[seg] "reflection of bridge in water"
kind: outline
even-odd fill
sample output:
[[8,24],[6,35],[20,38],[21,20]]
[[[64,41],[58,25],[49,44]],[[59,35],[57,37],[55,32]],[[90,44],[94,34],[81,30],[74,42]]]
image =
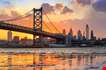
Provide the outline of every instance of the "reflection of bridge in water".
[[[51,48],[53,49],[49,48],[37,48],[35,49],[31,48],[33,49],[29,48],[31,49],[25,48],[27,49],[23,48],[12,49],[6,48],[8,49],[4,48],[6,49],[0,49],[0,58],[4,58],[2,57],[7,58],[0,61],[0,66],[1,66],[0,68],[7,67],[9,68],[6,70],[10,69],[11,70],[15,70],[14,68],[18,69],[19,67],[19,70],[24,70],[26,67],[27,69],[32,68],[29,70],[35,70],[37,68],[41,68],[37,70],[41,70],[47,67],[48,68],[59,68],[57,67],[58,65],[57,61],[58,62],[62,63],[60,65],[64,64],[62,65],[69,63],[67,64],[71,67],[70,68],[75,65],[77,66],[84,65],[92,65],[96,63],[95,61],[99,58],[103,58],[106,57],[106,53],[105,53],[106,51],[105,50],[106,48],[102,47],[104,48],[95,47],[97,48]],[[2,62],[4,62],[4,65],[2,65]],[[49,59],[49,61],[45,61],[48,59]],[[75,61],[76,63],[73,62]],[[54,70],[56,69],[51,69]],[[67,68],[65,69],[67,70]],[[53,62],[54,61],[56,62]],[[45,63],[46,62],[48,63]],[[66,62],[68,63],[65,63]],[[23,69],[20,69],[21,68]]]
[[[94,54],[88,53],[71,53],[73,54],[63,53],[60,54],[56,53],[45,53],[47,52],[43,53],[38,53],[34,52],[36,53],[29,52],[31,53],[27,52],[26,53],[24,52],[25,53],[7,52],[1,52],[0,54],[0,58],[2,57],[3,59],[3,56],[5,60],[0,60],[0,68],[4,68],[7,67],[9,68],[5,70],[17,70],[15,69],[21,70],[25,70],[23,69],[27,68],[26,70],[29,68],[32,68],[29,70],[36,70],[38,68],[39,68],[38,70],[43,70],[43,68],[48,67],[59,68],[55,66],[59,66],[57,65],[59,64],[55,63],[52,62],[58,59],[58,62],[60,59],[61,63],[62,61],[64,66],[64,61],[68,61],[70,67],[72,67],[74,65],[80,66],[81,64],[86,65],[91,65],[95,64],[95,60],[99,57],[103,57],[104,55],[106,58],[106,54],[101,53],[103,54],[95,53]],[[49,61],[48,62],[46,61],[49,57]],[[76,61],[76,64],[72,63],[75,61]],[[68,70],[67,67],[66,70]],[[57,69],[52,69],[55,70]],[[51,64],[50,62],[51,60]],[[4,61],[4,65],[3,63]],[[61,70],[61,67],[60,68]]]

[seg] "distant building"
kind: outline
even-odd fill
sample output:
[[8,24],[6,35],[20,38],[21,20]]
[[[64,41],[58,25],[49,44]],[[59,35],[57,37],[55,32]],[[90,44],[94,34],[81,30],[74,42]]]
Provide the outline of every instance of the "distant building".
[[66,31],[67,30],[63,29],[63,35],[66,36]]
[[96,36],[95,38],[94,33],[92,29],[91,32],[91,40],[96,40]]
[[19,43],[20,39],[19,40],[19,36],[14,36],[13,38],[13,42],[18,43]]
[[87,23],[86,28],[86,39],[89,40],[89,25]]
[[29,38],[25,37],[21,39],[20,42],[21,44],[26,45],[32,45],[33,44],[33,40],[31,39],[27,39]]
[[69,32],[67,36],[66,34],[66,44],[69,45],[71,44],[73,38],[71,33]]
[[7,36],[9,42],[13,41],[12,40],[12,32],[10,31],[8,31]]
[[91,39],[95,38],[94,37],[94,33],[92,29],[91,31]]
[[73,40],[76,40],[77,39],[75,34],[73,37]]
[[73,38],[73,31],[71,27],[69,32]]
[[82,39],[85,40],[86,40],[85,33],[84,31],[83,34]]
[[82,34],[80,30],[79,30],[77,34],[77,40],[82,40]]

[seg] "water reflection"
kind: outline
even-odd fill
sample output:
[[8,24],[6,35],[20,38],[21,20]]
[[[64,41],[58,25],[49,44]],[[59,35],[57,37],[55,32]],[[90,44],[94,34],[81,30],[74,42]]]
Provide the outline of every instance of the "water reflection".
[[12,53],[0,53],[0,70],[90,70],[90,68],[94,70],[100,70],[100,66],[102,63],[106,61],[106,55],[104,54],[93,54],[75,53],[70,54],[68,53],[60,53],[62,54],[54,53],[14,53],[10,52]]

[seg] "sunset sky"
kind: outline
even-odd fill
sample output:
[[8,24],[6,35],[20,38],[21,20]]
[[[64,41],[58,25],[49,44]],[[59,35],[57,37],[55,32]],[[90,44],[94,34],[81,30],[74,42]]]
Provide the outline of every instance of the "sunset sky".
[[[42,6],[44,10],[43,21],[43,27],[45,31],[49,31],[48,30],[45,25],[45,23],[49,27],[51,28],[52,32],[55,32],[54,28],[52,26],[49,22],[46,16],[47,15],[53,23],[58,29],[60,31],[62,31],[64,28],[68,32],[70,28],[74,28],[73,29],[75,35],[76,33],[79,29],[83,31],[81,32],[84,32],[86,23],[87,24],[89,24],[90,28],[94,30],[96,36],[99,37],[106,37],[106,29],[105,31],[106,23],[106,0],[0,0],[0,21],[5,20],[11,18],[15,18],[21,16],[25,16],[24,14],[29,11],[33,9],[34,8],[40,8]],[[9,22],[15,24],[30,27],[32,27],[33,21],[32,22],[32,17],[31,15],[25,18]],[[5,39],[6,39],[7,36],[6,35],[7,31],[1,30],[0,31],[0,38]],[[28,36],[28,38],[32,38],[32,36],[30,35],[25,34],[21,33],[13,32],[14,35],[18,35],[22,37]]]

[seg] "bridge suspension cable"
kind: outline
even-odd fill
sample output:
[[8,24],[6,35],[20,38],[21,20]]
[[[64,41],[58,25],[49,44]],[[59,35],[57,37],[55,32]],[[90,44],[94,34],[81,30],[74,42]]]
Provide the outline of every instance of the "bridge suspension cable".
[[[34,10],[31,10],[27,12],[23,15],[19,16],[18,16],[14,18],[1,19],[0,20],[1,21],[5,22],[6,21],[12,21],[19,20],[30,16],[34,13],[30,13]],[[61,33],[56,27],[50,19],[46,13],[45,15],[50,23],[58,33]],[[49,27],[46,23],[45,26],[46,26],[48,30],[52,31],[51,27],[50,29]]]
[[25,15],[18,16],[14,18],[1,19],[0,21],[13,21],[17,20],[28,17],[28,16],[32,15],[31,11],[32,13],[32,10],[29,11],[24,14]]
[[50,23],[55,29],[58,33],[61,33],[56,27],[50,19],[46,13],[45,15],[49,21]]
[[45,23],[44,22],[45,26],[46,27],[48,27],[46,28],[52,32],[52,28],[51,30],[48,25]]

